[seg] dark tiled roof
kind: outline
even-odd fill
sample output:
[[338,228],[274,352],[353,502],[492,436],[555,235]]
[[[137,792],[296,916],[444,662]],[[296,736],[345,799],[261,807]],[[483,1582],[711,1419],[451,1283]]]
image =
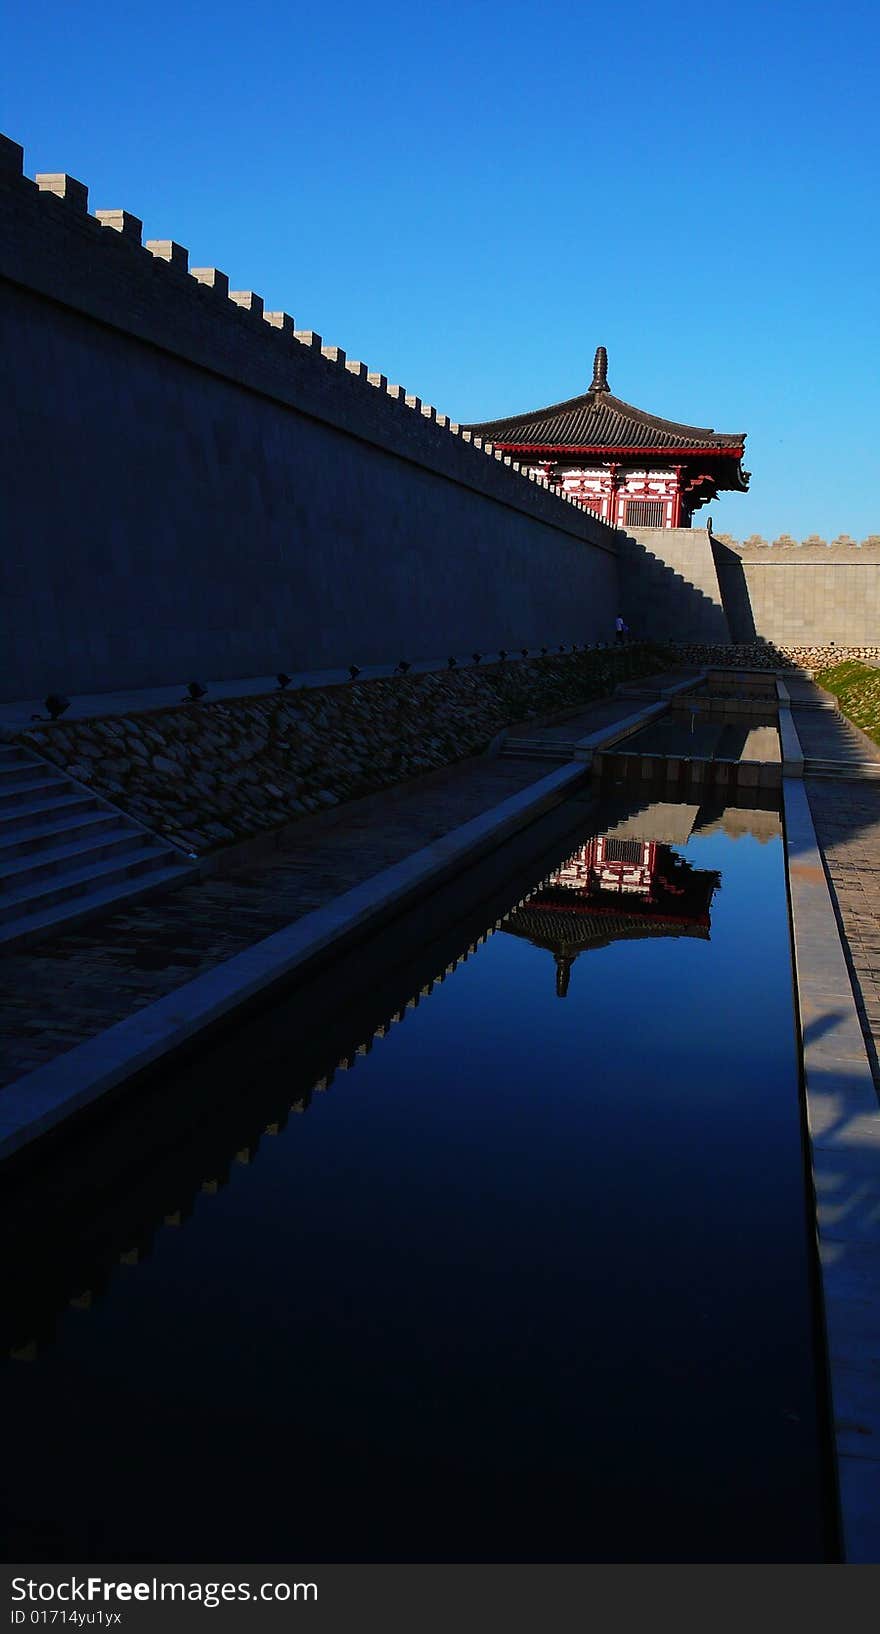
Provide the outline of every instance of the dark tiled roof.
[[706,915],[690,918],[609,910],[577,914],[539,904],[528,904],[510,914],[502,926],[505,931],[525,938],[551,951],[572,955],[587,947],[604,945],[620,939],[666,936],[688,936],[708,939],[710,933]]
[[586,448],[680,449],[721,450],[726,448],[742,452],[746,434],[727,434],[661,419],[629,405],[606,391],[591,392],[536,411],[472,425],[465,428],[493,443],[512,443],[557,448],[567,446]]
[[597,349],[592,384],[585,394],[537,410],[464,427],[485,440],[500,444],[552,449],[570,447],[578,449],[653,450],[690,449],[742,455],[746,434],[717,433],[711,428],[697,427],[663,419],[645,412],[612,395],[607,383],[607,355],[603,346]]

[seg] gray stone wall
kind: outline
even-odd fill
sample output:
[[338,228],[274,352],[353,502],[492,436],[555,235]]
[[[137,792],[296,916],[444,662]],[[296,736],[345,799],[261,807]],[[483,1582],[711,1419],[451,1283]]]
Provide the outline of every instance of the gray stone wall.
[[831,545],[711,541],[703,529],[617,532],[410,394],[279,312],[266,313],[253,291],[232,292],[216,268],[189,270],[187,250],[167,239],[143,245],[140,221],[119,209],[88,214],[88,189],[63,174],[26,179],[19,146],[0,136],[0,318],[4,549],[0,554],[0,699],[96,691],[366,663],[609,639],[619,610],[636,634],[661,639],[795,643],[876,641],[880,627],[880,555],[875,541]]
[[832,642],[839,646],[857,646],[880,642],[880,540],[795,543],[791,541],[737,543],[724,536],[712,541],[733,640],[747,642],[758,637],[782,646],[821,645]]
[[0,697],[10,698],[147,686],[198,677],[215,679],[461,652],[610,639],[618,601],[617,536],[598,520],[461,433],[430,408],[278,313],[266,315],[251,291],[229,296],[222,273],[188,273],[186,250],[165,240],[143,248],[139,221],[119,211],[88,215],[86,189],[63,176],[25,179],[18,147],[0,138],[0,345],[5,364],[2,440],[5,550],[0,555]]
[[630,529],[621,542],[621,584],[624,615],[635,633],[653,639],[709,643],[766,641],[782,646],[848,645],[853,647],[880,642],[880,540],[875,535],[860,544],[842,537],[829,544],[815,538],[799,544],[786,537],[769,544],[756,538],[740,543],[698,528],[670,530]]

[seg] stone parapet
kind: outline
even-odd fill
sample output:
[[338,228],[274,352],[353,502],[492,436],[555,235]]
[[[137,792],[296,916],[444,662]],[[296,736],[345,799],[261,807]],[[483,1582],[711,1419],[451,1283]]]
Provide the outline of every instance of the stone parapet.
[[764,565],[822,565],[841,564],[859,566],[880,564],[880,536],[870,535],[860,542],[842,535],[831,542],[812,536],[799,542],[786,535],[770,541],[755,535],[743,541],[737,541],[727,534],[713,534],[713,543],[735,553],[740,559],[758,562]]

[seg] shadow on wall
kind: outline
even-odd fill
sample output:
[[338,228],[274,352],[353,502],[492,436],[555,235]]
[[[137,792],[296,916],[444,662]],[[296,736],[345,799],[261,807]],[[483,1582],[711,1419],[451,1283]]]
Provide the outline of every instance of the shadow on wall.
[[619,548],[621,598],[624,617],[637,639],[714,643],[729,643],[732,635],[724,605],[710,537],[706,529],[678,529],[644,528],[621,534]]
[[741,557],[718,538],[712,537],[711,542],[723,605],[727,618],[731,639],[736,643],[752,643],[758,638],[748,585]]

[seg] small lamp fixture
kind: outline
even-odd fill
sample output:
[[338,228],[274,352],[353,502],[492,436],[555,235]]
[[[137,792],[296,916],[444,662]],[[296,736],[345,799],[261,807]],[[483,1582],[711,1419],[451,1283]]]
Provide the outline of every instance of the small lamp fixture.
[[521,656],[526,659],[529,655],[529,649],[524,647],[521,651]]
[[540,650],[542,656],[546,656],[548,652],[548,648],[546,646],[542,646]]
[[482,654],[476,651],[472,653],[472,659],[475,665],[479,665],[482,660]]
[[187,697],[182,701],[200,701],[207,693],[207,688],[197,681],[192,681],[188,684],[187,693]]
[[454,656],[450,655],[447,660],[447,665],[448,669],[452,670],[457,668],[457,660]]
[[279,672],[276,678],[278,685],[281,690],[285,689],[290,685],[292,678],[284,672]]
[[[56,720],[70,707],[70,700],[61,694],[51,693],[43,701],[49,719]],[[40,719],[45,718],[37,714],[32,714],[31,719]]]
[[407,674],[411,667],[410,663],[404,659],[401,659],[395,667],[394,673],[402,675],[402,676]]
[[499,658],[501,662],[506,661],[508,654],[506,649],[500,649],[499,652]]
[[355,681],[361,672],[361,667],[355,664],[350,664],[348,672],[351,680]]

